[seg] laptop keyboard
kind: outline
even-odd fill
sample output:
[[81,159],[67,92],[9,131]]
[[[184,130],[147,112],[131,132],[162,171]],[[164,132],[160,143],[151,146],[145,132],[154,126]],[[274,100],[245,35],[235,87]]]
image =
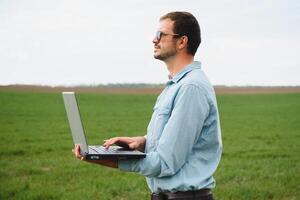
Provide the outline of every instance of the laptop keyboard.
[[89,148],[95,151],[100,154],[110,153],[114,153],[118,152],[118,150],[112,147],[108,148],[110,149],[105,149],[105,148],[101,146],[97,147],[95,146],[89,146]]

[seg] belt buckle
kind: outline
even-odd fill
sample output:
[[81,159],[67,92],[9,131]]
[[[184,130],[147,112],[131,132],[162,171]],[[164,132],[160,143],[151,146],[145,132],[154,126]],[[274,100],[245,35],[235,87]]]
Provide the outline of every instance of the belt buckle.
[[164,195],[161,193],[152,193],[151,196],[151,200],[165,200],[165,195]]

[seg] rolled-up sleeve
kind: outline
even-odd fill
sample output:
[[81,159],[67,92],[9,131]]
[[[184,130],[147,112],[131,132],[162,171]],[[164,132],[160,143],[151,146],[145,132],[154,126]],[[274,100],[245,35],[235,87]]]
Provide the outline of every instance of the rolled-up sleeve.
[[119,168],[122,170],[136,172],[148,177],[165,177],[174,175],[183,167],[192,151],[193,145],[199,137],[205,120],[209,113],[209,105],[207,97],[205,94],[204,89],[192,84],[186,84],[181,86],[174,100],[170,116],[167,122],[163,127],[163,131],[159,139],[156,150],[147,153],[146,158],[139,160],[123,160],[119,161]]

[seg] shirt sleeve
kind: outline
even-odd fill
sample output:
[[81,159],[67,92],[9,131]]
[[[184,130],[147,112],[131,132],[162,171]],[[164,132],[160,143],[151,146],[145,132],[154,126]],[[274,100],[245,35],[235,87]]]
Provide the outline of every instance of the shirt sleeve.
[[146,158],[141,160],[131,161],[129,160],[119,161],[119,169],[126,171],[131,171],[136,172],[148,177],[165,177],[174,175],[186,162],[192,151],[193,146],[199,137],[205,120],[209,112],[209,104],[207,98],[203,89],[191,84],[181,86],[175,98],[173,109],[170,117],[163,130],[161,137],[160,137],[156,151],[147,153]]

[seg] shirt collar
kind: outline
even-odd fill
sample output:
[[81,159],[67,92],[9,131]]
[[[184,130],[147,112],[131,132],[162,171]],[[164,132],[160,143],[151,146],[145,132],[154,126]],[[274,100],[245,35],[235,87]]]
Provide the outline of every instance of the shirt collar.
[[201,62],[197,61],[193,61],[192,63],[188,65],[180,71],[173,77],[170,75],[169,76],[169,82],[168,80],[167,85],[172,85],[170,84],[178,83],[186,74],[195,69],[200,69],[201,67]]

